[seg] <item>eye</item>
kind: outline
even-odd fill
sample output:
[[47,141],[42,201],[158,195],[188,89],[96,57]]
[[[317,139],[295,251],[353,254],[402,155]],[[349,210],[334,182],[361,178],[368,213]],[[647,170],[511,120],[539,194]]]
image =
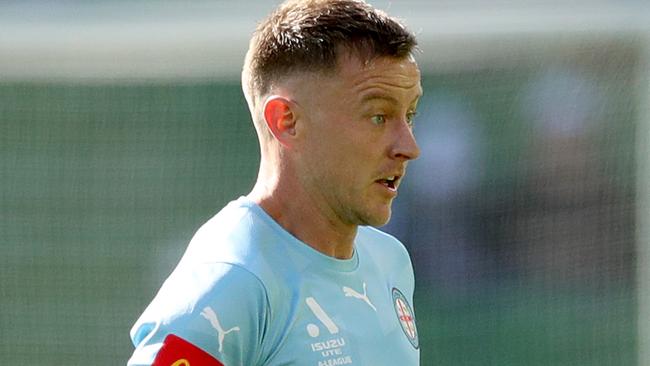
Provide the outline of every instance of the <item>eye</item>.
[[376,125],[383,125],[386,121],[386,117],[383,115],[375,115],[371,117],[371,119],[372,123]]
[[417,116],[417,112],[414,111],[412,112],[407,113],[406,118],[407,124],[412,127],[414,123],[415,117]]

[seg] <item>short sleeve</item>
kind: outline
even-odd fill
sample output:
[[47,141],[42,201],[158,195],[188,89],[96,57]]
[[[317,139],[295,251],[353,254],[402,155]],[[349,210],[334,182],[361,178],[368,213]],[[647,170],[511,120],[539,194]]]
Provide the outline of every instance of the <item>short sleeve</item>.
[[165,342],[171,339],[178,344],[185,344],[203,351],[225,366],[250,366],[257,365],[265,358],[262,354],[262,345],[268,317],[268,301],[264,287],[258,278],[248,271],[236,265],[220,263],[187,265],[177,268],[165,283],[152,302],[131,330],[131,339],[136,348],[128,364],[132,366],[153,364],[161,348],[168,350],[171,346]]

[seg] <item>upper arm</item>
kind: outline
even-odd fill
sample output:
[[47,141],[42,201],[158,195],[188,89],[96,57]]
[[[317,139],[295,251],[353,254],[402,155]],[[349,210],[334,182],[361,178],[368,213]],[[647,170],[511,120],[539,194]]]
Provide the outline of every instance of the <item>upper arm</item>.
[[168,335],[172,334],[205,352],[227,366],[256,365],[262,358],[262,344],[268,319],[268,301],[265,288],[258,278],[246,270],[235,265],[219,263],[211,263],[176,271],[165,283],[156,297],[131,330],[131,337],[136,348],[128,365],[151,365],[156,358]]

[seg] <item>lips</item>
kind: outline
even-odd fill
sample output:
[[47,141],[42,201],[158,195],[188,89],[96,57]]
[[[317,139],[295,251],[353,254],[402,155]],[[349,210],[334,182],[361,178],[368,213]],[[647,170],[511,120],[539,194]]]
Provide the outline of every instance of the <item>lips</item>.
[[392,191],[396,191],[399,184],[400,183],[398,183],[401,177],[400,175],[391,175],[379,179],[375,181],[375,182],[380,184],[386,187],[390,190]]

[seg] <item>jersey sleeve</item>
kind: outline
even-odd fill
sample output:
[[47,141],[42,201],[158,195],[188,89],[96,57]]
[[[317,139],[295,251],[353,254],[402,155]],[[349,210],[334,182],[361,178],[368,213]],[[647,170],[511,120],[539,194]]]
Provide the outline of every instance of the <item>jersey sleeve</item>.
[[[165,283],[152,302],[131,330],[131,339],[136,348],[128,364],[132,366],[141,365],[181,365],[188,364],[238,366],[257,366],[264,357],[262,353],[262,343],[268,319],[268,303],[265,288],[258,278],[246,270],[235,265],[220,263],[178,267]],[[197,360],[193,364],[190,359]]]

